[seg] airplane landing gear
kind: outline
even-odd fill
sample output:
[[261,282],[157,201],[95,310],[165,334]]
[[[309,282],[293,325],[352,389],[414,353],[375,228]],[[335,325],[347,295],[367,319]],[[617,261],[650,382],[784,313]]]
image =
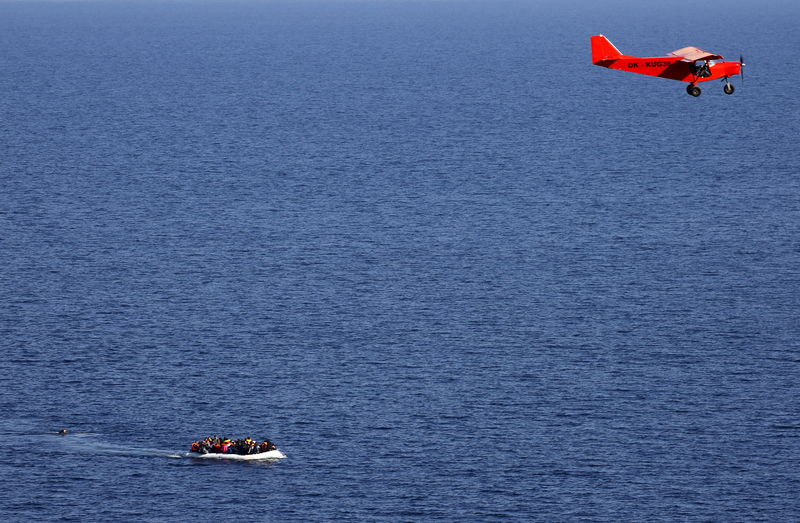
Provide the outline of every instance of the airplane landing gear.
[[723,88],[725,94],[726,94],[730,95],[734,93],[735,89],[733,84],[726,82],[726,83]]
[[699,87],[693,84],[689,84],[691,85],[687,86],[686,90],[688,94],[694,97],[698,97],[701,95],[702,91]]

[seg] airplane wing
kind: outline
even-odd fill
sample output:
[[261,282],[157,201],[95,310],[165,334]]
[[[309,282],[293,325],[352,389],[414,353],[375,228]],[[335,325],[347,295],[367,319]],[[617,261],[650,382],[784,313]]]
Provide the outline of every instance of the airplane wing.
[[695,62],[699,60],[718,60],[723,58],[721,55],[713,54],[698,48],[689,46],[673,51],[667,55],[681,57],[684,61],[691,62]]

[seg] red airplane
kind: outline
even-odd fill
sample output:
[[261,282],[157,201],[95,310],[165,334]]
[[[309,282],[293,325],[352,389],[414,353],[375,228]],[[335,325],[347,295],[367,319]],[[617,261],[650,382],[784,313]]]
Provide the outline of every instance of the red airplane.
[[733,94],[735,89],[729,78],[735,75],[743,75],[744,62],[742,56],[738,62],[730,61],[722,61],[722,56],[693,47],[685,47],[672,52],[666,56],[645,58],[624,55],[603,35],[591,36],[592,60],[594,65],[636,73],[688,82],[687,93],[695,97],[700,96],[702,92],[697,83],[720,79],[725,82],[723,89],[726,94]]

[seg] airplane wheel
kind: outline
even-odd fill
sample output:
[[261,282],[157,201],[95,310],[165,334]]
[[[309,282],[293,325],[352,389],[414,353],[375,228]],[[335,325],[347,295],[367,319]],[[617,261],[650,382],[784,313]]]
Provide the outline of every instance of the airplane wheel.
[[699,97],[702,93],[701,89],[698,86],[691,84],[687,87],[687,93],[694,97]]
[[725,93],[729,95],[734,93],[735,89],[733,84],[728,83],[727,85],[726,83],[723,89]]

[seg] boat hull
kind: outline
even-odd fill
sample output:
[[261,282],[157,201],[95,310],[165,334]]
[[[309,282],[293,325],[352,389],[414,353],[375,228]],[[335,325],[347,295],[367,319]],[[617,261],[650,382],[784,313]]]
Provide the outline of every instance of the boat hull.
[[287,457],[279,450],[271,450],[271,451],[254,454],[245,455],[221,453],[212,453],[202,454],[194,452],[187,453],[186,457],[201,459],[220,459],[245,461],[258,460],[268,460],[283,459]]

